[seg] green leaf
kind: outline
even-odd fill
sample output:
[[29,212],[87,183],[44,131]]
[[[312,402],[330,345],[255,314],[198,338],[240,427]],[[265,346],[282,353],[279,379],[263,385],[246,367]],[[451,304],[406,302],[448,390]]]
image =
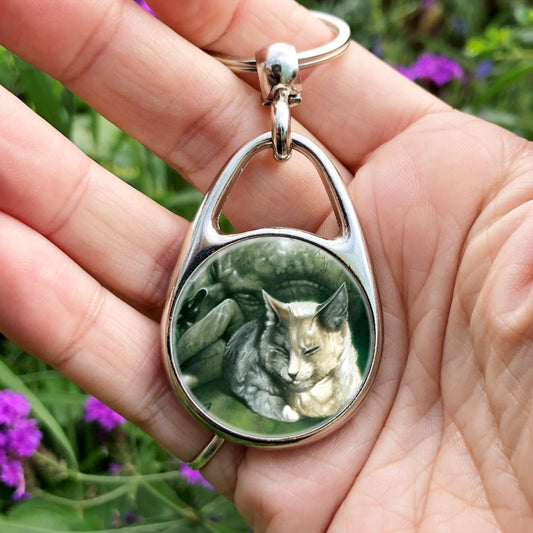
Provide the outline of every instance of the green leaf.
[[527,7],[524,5],[515,6],[513,10],[514,16],[518,23],[523,26],[533,26],[533,8]]
[[533,63],[526,63],[510,70],[509,70],[502,75],[495,79],[493,81],[486,89],[477,103],[480,106],[491,99],[492,97],[496,95],[501,91],[521,80],[533,73]]
[[62,94],[64,90],[60,84],[47,75],[22,60],[17,60],[20,80],[24,93],[24,97],[37,113],[58,130],[68,137],[69,131],[69,119],[68,114],[62,102]]
[[[65,526],[64,522],[56,516],[56,522],[51,527],[47,525],[51,515],[45,511],[39,516],[44,519],[40,521],[40,525],[20,523],[7,518],[0,516],[0,531],[8,533],[56,533],[59,531],[94,533],[115,533],[118,531],[126,531],[129,533],[148,533],[179,532],[185,533],[187,529],[186,523],[183,519],[154,522],[148,524],[132,525],[119,528],[106,529],[94,528],[88,529],[87,525],[83,524],[69,524]],[[76,530],[72,528],[72,525],[76,526]]]
[[65,459],[70,466],[77,469],[78,465],[75,453],[68,438],[61,427],[53,416],[43,404],[40,400],[7,365],[0,359],[0,385],[2,386],[24,394],[32,406],[33,414],[46,429],[49,435],[55,442],[58,447],[64,454]]
[[5,524],[10,526],[2,529],[4,531],[26,531],[30,532],[35,531],[85,531],[89,528],[85,520],[76,512],[74,508],[66,508],[43,500],[38,498],[24,501],[14,506],[9,513],[8,518],[0,517],[0,525]]
[[516,35],[510,27],[488,27],[482,36],[475,36],[470,38],[466,43],[465,50],[467,56],[474,57],[491,56],[499,51],[506,50],[510,48]]

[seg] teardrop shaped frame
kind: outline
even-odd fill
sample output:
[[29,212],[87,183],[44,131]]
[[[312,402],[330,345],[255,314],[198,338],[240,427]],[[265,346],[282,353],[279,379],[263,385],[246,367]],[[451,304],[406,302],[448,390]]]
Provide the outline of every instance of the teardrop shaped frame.
[[[270,132],[257,137],[238,150],[222,170],[203,200],[185,242],[173,276],[173,281],[162,320],[163,348],[166,368],[171,381],[180,399],[188,410],[215,433],[223,438],[242,444],[256,446],[290,446],[321,438],[335,429],[349,418],[363,401],[371,386],[378,368],[381,355],[383,333],[379,298],[362,232],[353,206],[338,171],[324,152],[314,143],[305,137],[295,133],[292,137],[293,148],[308,158],[319,173],[332,205],[339,227],[339,235],[332,239],[326,239],[305,231],[286,228],[266,228],[234,234],[223,234],[218,224],[222,208],[236,182],[250,161],[261,151],[272,147],[272,138]],[[370,331],[368,362],[363,382],[353,399],[338,413],[311,427],[280,435],[256,434],[231,425],[211,414],[192,392],[181,369],[176,347],[177,323],[188,283],[202,267],[219,254],[244,243],[272,239],[289,239],[312,246],[336,260],[352,277],[359,290],[369,323]]]

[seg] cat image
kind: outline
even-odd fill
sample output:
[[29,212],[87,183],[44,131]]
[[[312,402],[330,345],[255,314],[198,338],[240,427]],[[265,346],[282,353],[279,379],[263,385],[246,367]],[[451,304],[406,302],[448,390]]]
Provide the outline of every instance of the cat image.
[[257,413],[273,419],[293,422],[305,417],[326,417],[337,413],[353,398],[362,381],[357,364],[357,353],[352,342],[348,321],[348,292],[344,283],[324,303],[306,302],[282,303],[263,291],[266,312],[263,317],[247,323],[234,333],[227,346],[224,361],[224,371],[233,392],[245,401],[250,408]]
[[272,311],[268,311],[264,317],[256,319],[245,324],[235,332],[228,342],[224,356],[223,365],[224,374],[234,394],[241,398],[255,412],[272,419],[289,422],[295,422],[301,418],[299,414],[290,407],[284,397],[285,385],[291,382],[291,378],[288,373],[289,359],[284,347],[284,338],[286,334],[285,329],[275,325],[270,318]]

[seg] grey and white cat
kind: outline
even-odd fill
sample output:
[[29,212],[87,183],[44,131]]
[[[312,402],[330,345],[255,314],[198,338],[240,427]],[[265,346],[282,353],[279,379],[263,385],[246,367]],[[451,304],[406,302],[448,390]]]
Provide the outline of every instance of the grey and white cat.
[[250,408],[257,413],[273,419],[293,422],[305,417],[321,417],[330,416],[338,412],[353,398],[361,383],[361,376],[357,364],[357,353],[353,345],[348,320],[348,292],[344,283],[324,303],[304,302],[282,303],[263,291],[266,312],[263,317],[249,322],[236,331],[228,343],[224,357],[224,372],[233,392],[245,401]]

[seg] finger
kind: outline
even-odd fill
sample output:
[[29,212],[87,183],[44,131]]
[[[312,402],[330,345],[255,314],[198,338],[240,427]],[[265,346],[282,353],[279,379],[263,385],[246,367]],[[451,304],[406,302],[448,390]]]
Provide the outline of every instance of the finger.
[[[270,127],[267,115],[259,104],[257,94],[216,61],[201,52],[128,0],[109,0],[96,3],[85,0],[79,2],[40,0],[22,3],[12,0],[1,0],[0,40],[15,52],[62,81],[98,110],[172,164],[202,190],[206,189],[230,153]],[[237,186],[224,213],[240,228],[265,224],[294,226],[313,230],[331,207],[318,179],[309,179],[309,166],[301,164],[301,157],[286,166],[275,164],[272,157],[265,154],[250,171],[248,179]]]
[[[160,334],[158,324],[139,313],[100,285],[62,252],[41,235],[10,216],[0,213],[0,241],[3,245],[0,263],[0,330],[22,347],[35,354],[89,392],[100,399],[151,435],[172,453],[185,460],[191,460],[209,439],[209,432],[197,423],[179,404],[164,372],[160,348]],[[334,510],[340,496],[349,485],[352,471],[359,468],[369,445],[368,434],[376,433],[378,421],[371,416],[370,400],[358,419],[366,429],[358,432],[358,446],[346,446],[352,438],[346,430],[307,449],[302,461],[318,466],[305,482],[305,490],[317,498],[321,485],[318,480],[327,471],[332,491],[327,505]],[[275,455],[256,450],[243,470],[244,485],[255,482],[257,474],[264,471],[265,464],[279,475],[279,480],[273,479],[268,490],[281,489],[280,481],[288,467],[301,472],[295,460],[301,453],[289,450]],[[226,443],[208,466],[207,474],[221,491],[231,498],[243,449]],[[333,481],[343,465],[351,465],[341,480]],[[338,442],[344,453],[332,453],[332,442]],[[257,458],[268,455],[273,462],[264,463]],[[53,324],[62,325],[50,334]],[[382,401],[377,393],[373,402]],[[287,484],[284,489],[286,494],[291,490]],[[292,480],[295,484],[299,478],[295,475]]]
[[164,372],[160,348],[159,325],[130,307],[104,288],[42,236],[8,215],[0,213],[0,240],[2,247],[0,258],[0,330],[22,347],[33,353],[149,433],[168,449],[180,457],[188,459],[198,453],[208,439],[208,433],[179,404]]
[[[359,45],[353,43],[348,51],[335,61],[301,72],[304,76],[302,104],[294,108],[294,116],[329,148],[341,162],[354,171],[368,153],[397,134],[426,113],[446,109],[445,104],[408,80]],[[198,47],[241,58],[254,57],[255,51],[274,42],[282,41],[294,44],[298,51],[304,51],[326,43],[332,39],[331,31],[319,20],[299,4],[291,0],[272,0],[266,4],[260,0],[232,1],[203,0],[177,3],[167,0],[151,0],[150,3],[165,22]]]
[[94,163],[71,143],[9,93],[0,89],[0,210],[17,218],[52,241],[104,285],[145,311],[159,314],[168,288],[169,279],[183,239],[189,226],[188,222],[174,215]]

